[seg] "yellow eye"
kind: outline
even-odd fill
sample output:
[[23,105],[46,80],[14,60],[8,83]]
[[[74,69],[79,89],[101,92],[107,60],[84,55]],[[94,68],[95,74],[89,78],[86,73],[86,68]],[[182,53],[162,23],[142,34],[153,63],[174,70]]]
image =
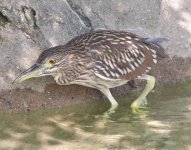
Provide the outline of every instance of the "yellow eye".
[[55,64],[56,61],[54,60],[49,60],[49,64],[53,64],[51,65]]

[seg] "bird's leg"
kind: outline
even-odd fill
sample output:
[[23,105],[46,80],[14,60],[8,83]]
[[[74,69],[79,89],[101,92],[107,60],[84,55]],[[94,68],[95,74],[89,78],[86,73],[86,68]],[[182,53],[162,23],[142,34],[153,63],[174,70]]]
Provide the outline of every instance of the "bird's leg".
[[148,75],[143,76],[141,79],[143,79],[147,80],[147,84],[146,84],[145,88],[141,94],[131,105],[131,107],[134,113],[139,113],[141,112],[140,108],[143,108],[147,103],[146,97],[153,88],[154,88],[155,84],[155,77]]
[[102,116],[102,117],[107,118],[113,113],[114,113],[116,108],[117,108],[118,104],[117,102],[112,95],[109,89],[102,89],[104,88],[100,89],[100,90],[109,100],[111,104],[111,107],[109,108],[110,109],[105,112],[104,113]]

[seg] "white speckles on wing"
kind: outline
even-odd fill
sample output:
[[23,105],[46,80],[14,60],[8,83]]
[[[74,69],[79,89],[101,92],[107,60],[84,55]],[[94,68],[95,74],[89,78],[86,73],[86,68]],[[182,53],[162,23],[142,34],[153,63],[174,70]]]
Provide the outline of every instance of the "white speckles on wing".
[[155,58],[157,58],[156,54],[152,54],[153,58],[157,59]]
[[120,44],[125,44],[125,42],[121,41]]
[[103,73],[108,77],[110,77],[110,74],[105,70],[103,70]]
[[112,56],[111,60],[114,66],[115,63],[115,60]]
[[139,39],[138,38],[134,38],[134,40],[139,41]]
[[113,41],[113,38],[108,38],[105,40],[109,41]]
[[126,60],[124,59],[121,60],[123,61],[121,62],[126,63]]
[[91,39],[95,41],[99,39],[105,39],[107,37],[102,35],[102,36],[95,35],[95,36]]
[[118,68],[117,64],[115,63],[113,63],[114,67],[117,68]]
[[144,46],[138,43],[137,44],[142,48],[144,48]]
[[130,60],[131,56],[130,53],[127,53],[127,54]]
[[127,62],[130,62],[130,60],[128,56],[126,55],[128,54],[124,54],[125,58]]
[[107,66],[108,64],[109,66],[109,63],[106,57],[104,55],[103,60]]
[[130,40],[133,39],[129,36],[125,36],[125,38]]
[[127,72],[130,73],[132,72],[132,70],[128,68],[126,68]]
[[123,69],[124,75],[128,73],[128,72],[125,68]]
[[144,52],[140,52],[141,56],[144,57],[146,56],[142,53]]
[[142,63],[142,62],[138,57],[137,61],[139,64],[140,66]]
[[114,72],[110,71],[111,76],[114,78],[116,77]]
[[156,50],[152,49],[151,50],[153,54],[156,54]]
[[124,71],[120,68],[118,67],[117,69],[121,75],[124,75]]
[[106,69],[102,67],[98,65],[99,66],[96,66],[98,69],[104,71]]
[[160,48],[157,44],[151,43],[151,45],[153,45],[155,47]]
[[123,41],[126,41],[126,39],[121,37],[119,39]]
[[148,51],[149,50],[151,49],[149,47],[145,45],[145,47]]
[[121,76],[117,73],[115,73],[115,76],[118,78]]
[[117,62],[120,62],[121,61],[121,57],[117,57]]
[[132,41],[126,41],[127,43],[132,44]]
[[134,63],[137,69],[139,66],[139,64],[135,62]]
[[101,45],[101,46],[104,50],[106,47],[105,45]]
[[135,61],[131,56],[130,58],[130,62],[134,62]]
[[111,42],[111,44],[116,45],[120,43],[117,42]]
[[109,64],[109,65],[113,70],[114,68],[114,67],[110,60],[108,60]]
[[108,49],[110,49],[110,46],[106,45],[104,46]]
[[153,61],[156,65],[157,62],[157,59],[153,59]]
[[149,72],[151,69],[151,67],[147,67],[146,70],[146,72]]
[[107,52],[104,56],[106,60],[107,58],[108,61],[108,63],[111,58]]
[[131,54],[134,54],[134,49],[131,47],[129,47],[129,50]]
[[112,41],[118,42],[122,41],[118,38],[116,39],[115,39]]
[[138,48],[134,43],[132,46],[136,51]]
[[115,80],[117,79],[113,79],[109,77],[106,77],[98,73],[94,73],[100,78],[106,80],[113,81],[111,80]]
[[135,71],[135,68],[131,63],[130,65],[133,71],[134,69]]
[[[120,53],[122,60],[124,59],[125,61],[125,57],[123,53]],[[120,61],[119,60],[119,62],[120,62]]]
[[143,63],[145,60],[145,58],[140,58],[141,63]]
[[161,48],[156,44],[154,45],[158,48]]
[[138,57],[137,53],[133,50],[133,55],[136,57]]

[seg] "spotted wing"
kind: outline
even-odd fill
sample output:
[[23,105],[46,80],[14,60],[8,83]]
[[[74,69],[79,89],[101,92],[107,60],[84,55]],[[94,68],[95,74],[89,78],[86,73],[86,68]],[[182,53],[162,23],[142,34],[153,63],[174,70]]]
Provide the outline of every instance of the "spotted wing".
[[102,78],[110,80],[117,79],[131,80],[136,78],[148,72],[155,63],[157,63],[157,51],[160,51],[161,47],[153,43],[144,42],[143,38],[138,37],[130,33],[122,32],[106,32],[104,33],[95,33],[98,34],[90,38],[89,42],[86,48],[88,51],[88,53],[94,60],[96,62],[94,67],[93,68],[94,73],[98,76]]

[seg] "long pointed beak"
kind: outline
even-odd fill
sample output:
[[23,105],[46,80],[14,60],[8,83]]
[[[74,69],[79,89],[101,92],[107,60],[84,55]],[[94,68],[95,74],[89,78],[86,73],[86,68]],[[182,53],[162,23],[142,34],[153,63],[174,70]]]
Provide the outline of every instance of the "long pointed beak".
[[42,66],[39,64],[34,64],[34,65],[30,67],[30,68],[26,70],[17,77],[12,83],[13,84],[16,82],[21,82],[25,80],[30,78],[37,77],[41,76],[43,74],[43,70],[44,70]]

